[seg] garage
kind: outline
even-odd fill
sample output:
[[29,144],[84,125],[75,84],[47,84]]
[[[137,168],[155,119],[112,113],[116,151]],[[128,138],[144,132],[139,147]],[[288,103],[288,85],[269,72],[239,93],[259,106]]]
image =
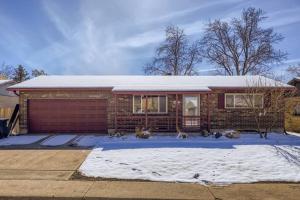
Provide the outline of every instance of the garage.
[[28,99],[28,124],[30,133],[103,133],[107,131],[107,99]]

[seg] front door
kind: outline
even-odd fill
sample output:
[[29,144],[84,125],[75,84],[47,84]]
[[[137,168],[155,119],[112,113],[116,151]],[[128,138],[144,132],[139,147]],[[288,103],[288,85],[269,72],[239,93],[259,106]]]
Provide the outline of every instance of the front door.
[[183,123],[184,127],[198,127],[200,124],[200,100],[199,95],[184,95],[183,98]]

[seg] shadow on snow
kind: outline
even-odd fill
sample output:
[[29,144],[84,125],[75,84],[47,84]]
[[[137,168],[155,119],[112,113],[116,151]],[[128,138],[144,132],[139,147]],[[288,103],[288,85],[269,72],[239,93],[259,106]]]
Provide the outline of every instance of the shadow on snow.
[[[118,138],[114,137],[111,138],[107,137],[100,139],[97,147],[101,148],[105,151],[106,150],[131,149],[152,148],[209,148],[228,149],[235,148],[234,145],[296,145],[300,145],[300,137],[290,135],[286,135],[274,133],[268,134],[268,139],[261,139],[258,134],[242,134],[239,139],[229,139],[223,136],[217,139],[211,136],[207,137],[196,136],[190,137],[187,139],[179,139],[174,136],[154,136],[148,139],[140,139],[136,138],[132,135]],[[281,150],[282,154],[287,153],[282,151]],[[277,149],[278,152],[282,149]]]

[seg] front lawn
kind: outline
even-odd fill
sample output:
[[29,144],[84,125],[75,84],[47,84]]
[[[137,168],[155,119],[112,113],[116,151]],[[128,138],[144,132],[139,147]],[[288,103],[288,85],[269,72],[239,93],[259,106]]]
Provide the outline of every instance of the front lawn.
[[133,136],[117,138],[112,138],[104,137],[99,140],[99,146],[92,151],[79,169],[82,175],[90,177],[112,178],[123,179],[138,179],[158,181],[166,181],[193,182],[203,184],[218,184],[241,183],[264,181],[287,181],[296,182],[300,181],[300,137],[275,134],[268,134],[269,139],[260,139],[257,134],[242,134],[240,139],[228,139],[224,137],[217,139],[210,137],[191,137],[185,140],[169,136],[155,136],[147,140],[137,139]]

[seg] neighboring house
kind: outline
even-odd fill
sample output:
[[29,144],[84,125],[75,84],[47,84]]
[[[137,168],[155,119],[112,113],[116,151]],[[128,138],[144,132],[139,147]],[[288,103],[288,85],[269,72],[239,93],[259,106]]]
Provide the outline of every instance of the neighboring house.
[[286,103],[285,122],[285,127],[287,131],[292,131],[299,132],[300,134],[300,77],[297,77],[288,82],[288,84],[289,84],[296,87],[297,89],[295,96],[290,98],[286,99]]
[[[249,107],[244,100],[245,92],[250,86],[254,87],[257,81],[264,79],[266,85],[260,86],[266,93],[250,94],[256,105],[262,107],[271,105],[265,105],[264,99],[269,96],[270,88],[280,87],[290,89],[294,87],[259,76],[42,76],[11,86],[8,90],[18,92],[20,96],[20,128],[22,133],[97,133],[108,132],[113,130],[124,131],[134,131],[136,127],[144,127],[151,128],[155,131],[176,131],[177,127],[184,130],[198,131],[202,129],[212,130],[234,128],[252,130],[256,128],[254,117],[249,112]],[[276,116],[277,122],[274,128],[283,129],[284,123],[284,111],[271,114]],[[267,124],[270,116],[266,115],[263,121]]]
[[[9,108],[13,109],[18,102],[18,96],[14,94],[15,93],[11,91],[7,91],[7,88],[10,86],[15,84],[15,82],[11,80],[0,80],[0,109]],[[0,116],[3,117],[5,116]]]
[[[7,88],[10,86],[15,84],[15,82],[11,80],[0,80],[0,118],[10,118],[13,111],[16,105],[17,104],[19,103],[19,99],[17,95],[12,91],[7,91]],[[13,133],[15,133],[19,132],[18,126],[17,124],[13,130]]]
[[297,89],[297,91],[296,95],[299,96],[300,96],[300,77],[296,77],[294,78],[290,81],[287,83],[289,84],[296,87]]

